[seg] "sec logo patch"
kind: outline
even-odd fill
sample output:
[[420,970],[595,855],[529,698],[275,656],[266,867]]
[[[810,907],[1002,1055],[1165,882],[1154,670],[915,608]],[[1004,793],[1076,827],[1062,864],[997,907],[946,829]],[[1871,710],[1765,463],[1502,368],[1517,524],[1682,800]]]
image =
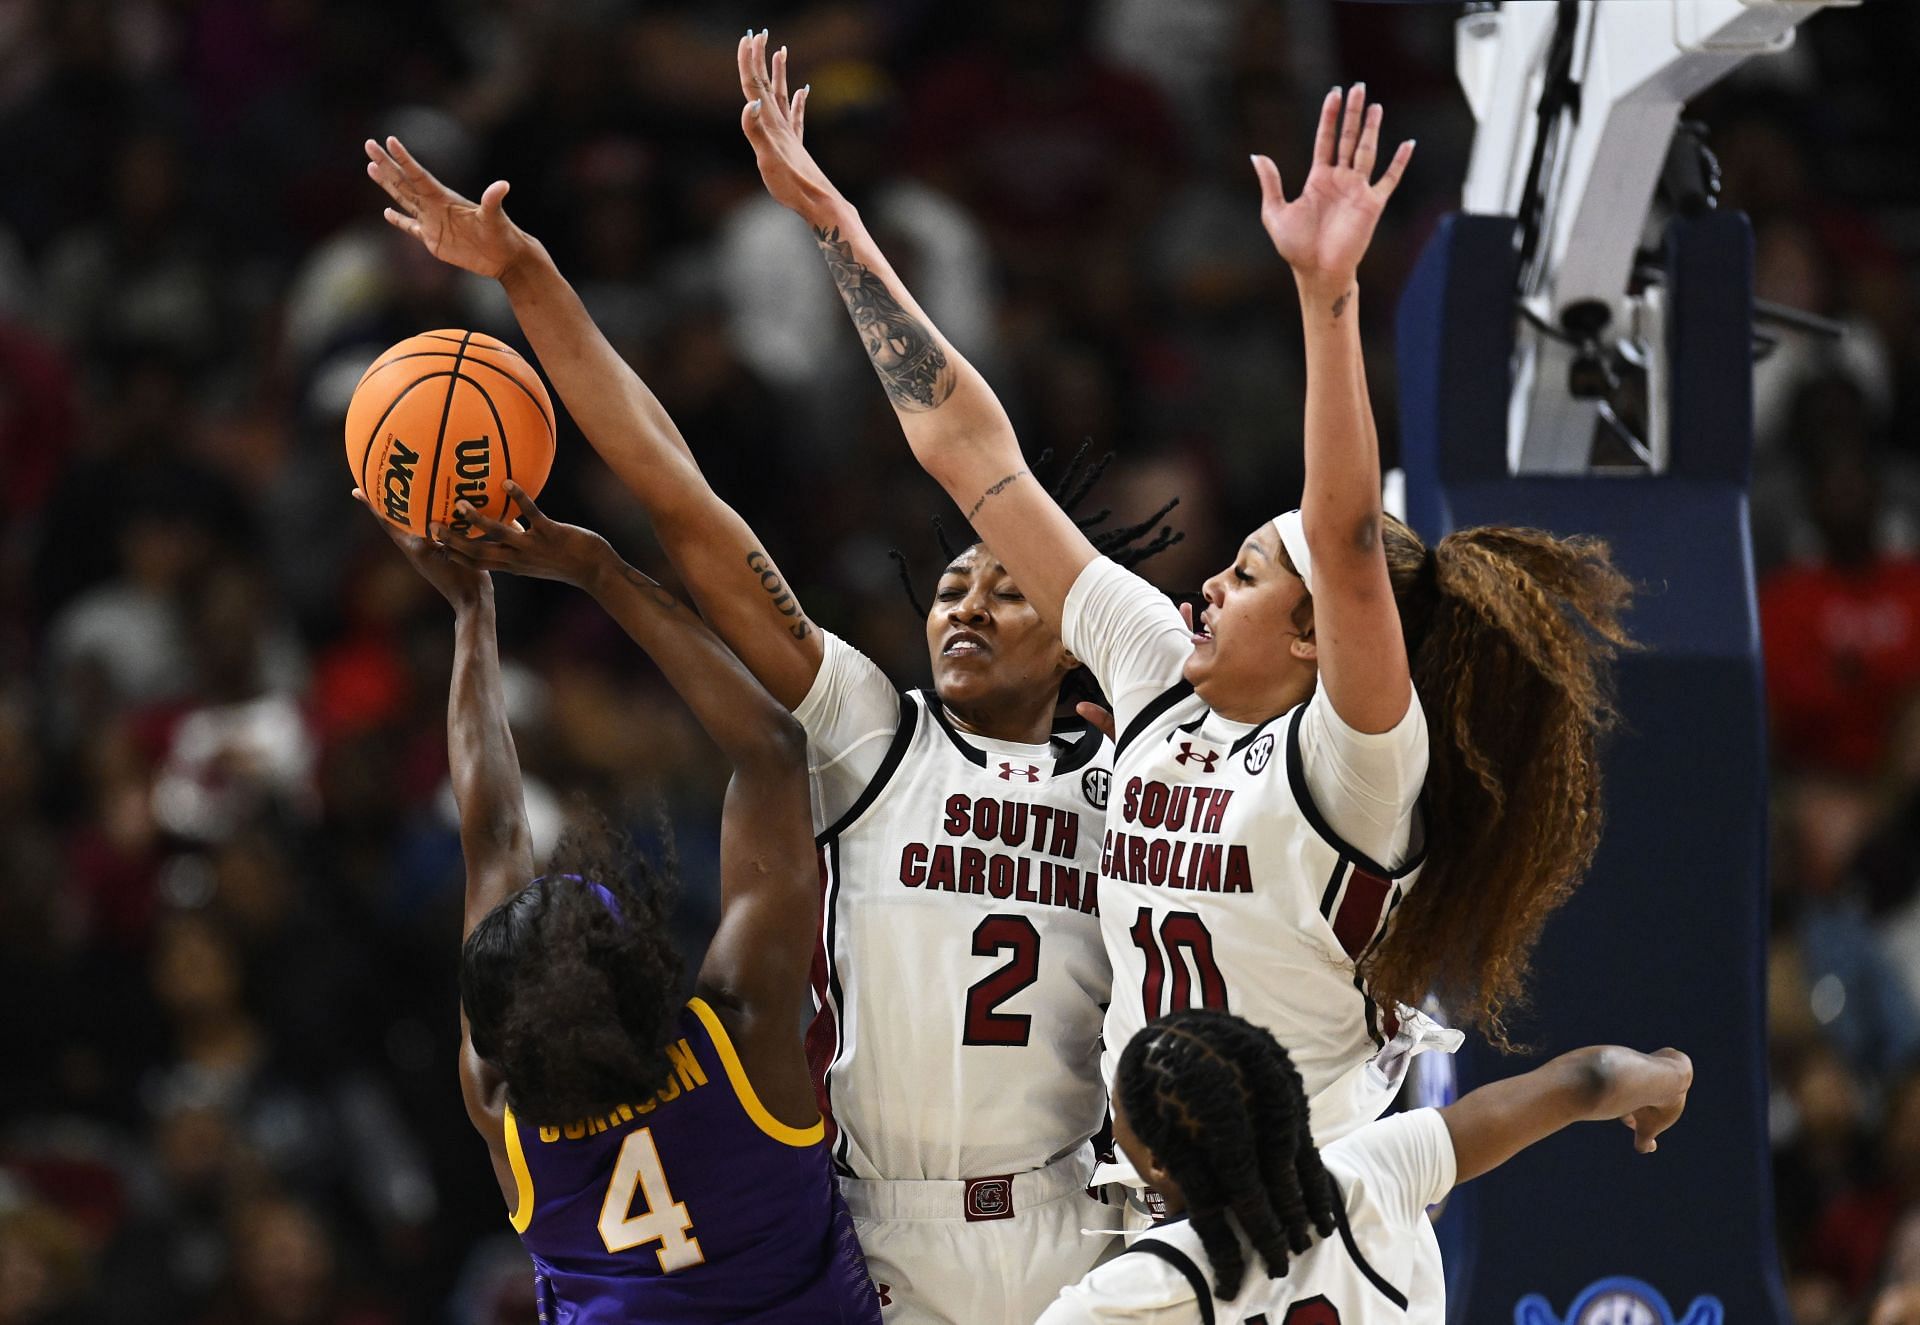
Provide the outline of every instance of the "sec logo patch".
[[1247,750],[1244,757],[1244,765],[1249,774],[1258,774],[1266,767],[1270,760],[1275,746],[1275,740],[1272,734],[1263,734]]
[[1097,810],[1104,811],[1107,806],[1112,776],[1108,770],[1099,768],[1090,768],[1083,773],[1082,782],[1083,794],[1090,805]]

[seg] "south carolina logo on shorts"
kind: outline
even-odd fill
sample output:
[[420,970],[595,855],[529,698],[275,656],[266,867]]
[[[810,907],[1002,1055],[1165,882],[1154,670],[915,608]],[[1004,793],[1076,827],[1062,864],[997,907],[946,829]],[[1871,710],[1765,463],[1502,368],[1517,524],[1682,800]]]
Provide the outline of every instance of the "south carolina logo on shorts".
[[1010,1219],[1014,1214],[1010,1176],[968,1179],[965,1190],[965,1219],[970,1222]]
[[1557,1314],[1543,1296],[1531,1293],[1516,1304],[1513,1325],[1722,1325],[1725,1307],[1717,1298],[1705,1295],[1695,1298],[1683,1317],[1676,1317],[1664,1297],[1648,1284],[1632,1277],[1614,1276],[1595,1283],[1578,1295],[1565,1318]]
[[1083,794],[1093,808],[1103,811],[1107,808],[1111,778],[1110,771],[1100,768],[1090,768],[1083,773],[1082,782]]
[[1270,733],[1261,735],[1247,750],[1244,757],[1244,766],[1249,774],[1258,774],[1266,767],[1272,755],[1275,745],[1274,736]]

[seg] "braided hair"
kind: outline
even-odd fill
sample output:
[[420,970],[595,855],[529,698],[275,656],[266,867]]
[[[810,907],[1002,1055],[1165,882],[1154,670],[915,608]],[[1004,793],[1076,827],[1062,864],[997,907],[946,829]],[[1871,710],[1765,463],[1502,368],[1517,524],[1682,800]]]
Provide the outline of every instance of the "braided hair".
[[[1074,514],[1115,459],[1112,452],[1089,460],[1092,443],[1087,440],[1076,451],[1069,462],[1049,486],[1049,495],[1089,538],[1097,552],[1129,570],[1184,539],[1184,533],[1161,523],[1181,500],[1175,495],[1143,520],[1128,525],[1105,527],[1113,514],[1106,506],[1086,516]],[[1079,701],[1106,702],[1089,670],[1081,665],[1062,680],[1058,706],[1069,713]],[[888,549],[909,602],[920,617],[925,618],[929,610],[915,589],[913,569],[906,555],[898,549]],[[951,564],[974,540],[957,544],[937,515],[931,521],[946,564]],[[1033,468],[1044,468],[1053,457],[1052,449],[1042,451]]]
[[1334,1233],[1338,1192],[1311,1138],[1308,1102],[1300,1076],[1287,1053],[1268,1031],[1224,1011],[1197,1009],[1171,1013],[1138,1031],[1121,1056],[1115,1089],[1127,1123],[1184,1192],[1190,1220],[1213,1265],[1215,1290],[1222,1299],[1236,1296],[1248,1268],[1229,1213],[1258,1252],[1271,1278],[1286,1275],[1291,1257]]
[[[1184,533],[1164,524],[1154,533],[1154,529],[1180,502],[1176,495],[1143,520],[1133,524],[1103,528],[1113,513],[1109,507],[1081,517],[1074,513],[1108,469],[1115,457],[1111,452],[1091,460],[1087,457],[1092,444],[1084,441],[1065,468],[1048,487],[1049,495],[1089,538],[1097,552],[1130,569],[1184,539]],[[909,558],[899,549],[889,549],[909,601],[922,618],[929,612],[917,593]],[[955,544],[938,515],[931,522],[946,563],[951,563],[970,543]],[[1053,457],[1051,448],[1041,453],[1034,467],[1043,468]]]

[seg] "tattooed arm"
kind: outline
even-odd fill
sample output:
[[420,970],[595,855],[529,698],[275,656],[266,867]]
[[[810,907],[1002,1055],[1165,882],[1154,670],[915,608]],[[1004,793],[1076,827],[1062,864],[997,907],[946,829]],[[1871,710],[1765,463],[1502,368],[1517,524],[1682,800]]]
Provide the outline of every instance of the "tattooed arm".
[[855,208],[835,189],[801,144],[807,90],[788,95],[784,48],[767,61],[765,33],[741,40],[737,57],[745,106],[741,120],[769,193],[810,225],[825,262],[918,462],[946,489],[1042,617],[1058,627],[1067,590],[1097,553],[1088,539],[1029,473],[1007,414],[984,379],[933,326],[874,243]]
[[1363,733],[1389,731],[1406,715],[1412,692],[1407,656],[1382,544],[1381,481],[1377,437],[1368,393],[1359,328],[1357,271],[1384,206],[1411,155],[1411,142],[1400,146],[1377,184],[1372,181],[1382,114],[1380,105],[1366,109],[1364,87],[1358,84],[1344,102],[1337,88],[1324,100],[1310,173],[1297,200],[1286,202],[1276,166],[1265,156],[1253,159],[1263,192],[1261,219],[1277,249],[1293,270],[1300,295],[1306,348],[1305,461],[1302,519],[1312,553],[1314,631],[1320,682],[1343,722]]
[[394,200],[386,218],[443,261],[499,280],[546,374],[590,444],[647,511],[661,543],[712,627],[774,697],[791,709],[806,696],[823,661],[822,643],[785,578],[748,524],[712,490],[666,409],[603,335],[542,244],[511,221],[502,208],[509,187],[503,182],[490,186],[476,205],[447,188],[415,161],[396,138],[366,142],[370,174]]

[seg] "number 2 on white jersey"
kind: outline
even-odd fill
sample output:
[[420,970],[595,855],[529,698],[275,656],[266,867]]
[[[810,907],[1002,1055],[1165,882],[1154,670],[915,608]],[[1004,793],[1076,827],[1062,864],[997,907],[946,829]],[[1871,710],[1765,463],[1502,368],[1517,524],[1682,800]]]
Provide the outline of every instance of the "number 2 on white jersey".
[[[641,1128],[628,1136],[620,1149],[597,1226],[608,1252],[616,1253],[657,1240],[661,1244],[656,1253],[662,1273],[670,1273],[705,1263],[698,1240],[690,1235],[692,1220],[685,1204],[675,1200],[670,1189],[649,1128]],[[636,1197],[644,1197],[644,1208],[636,1214],[634,1208]]]

